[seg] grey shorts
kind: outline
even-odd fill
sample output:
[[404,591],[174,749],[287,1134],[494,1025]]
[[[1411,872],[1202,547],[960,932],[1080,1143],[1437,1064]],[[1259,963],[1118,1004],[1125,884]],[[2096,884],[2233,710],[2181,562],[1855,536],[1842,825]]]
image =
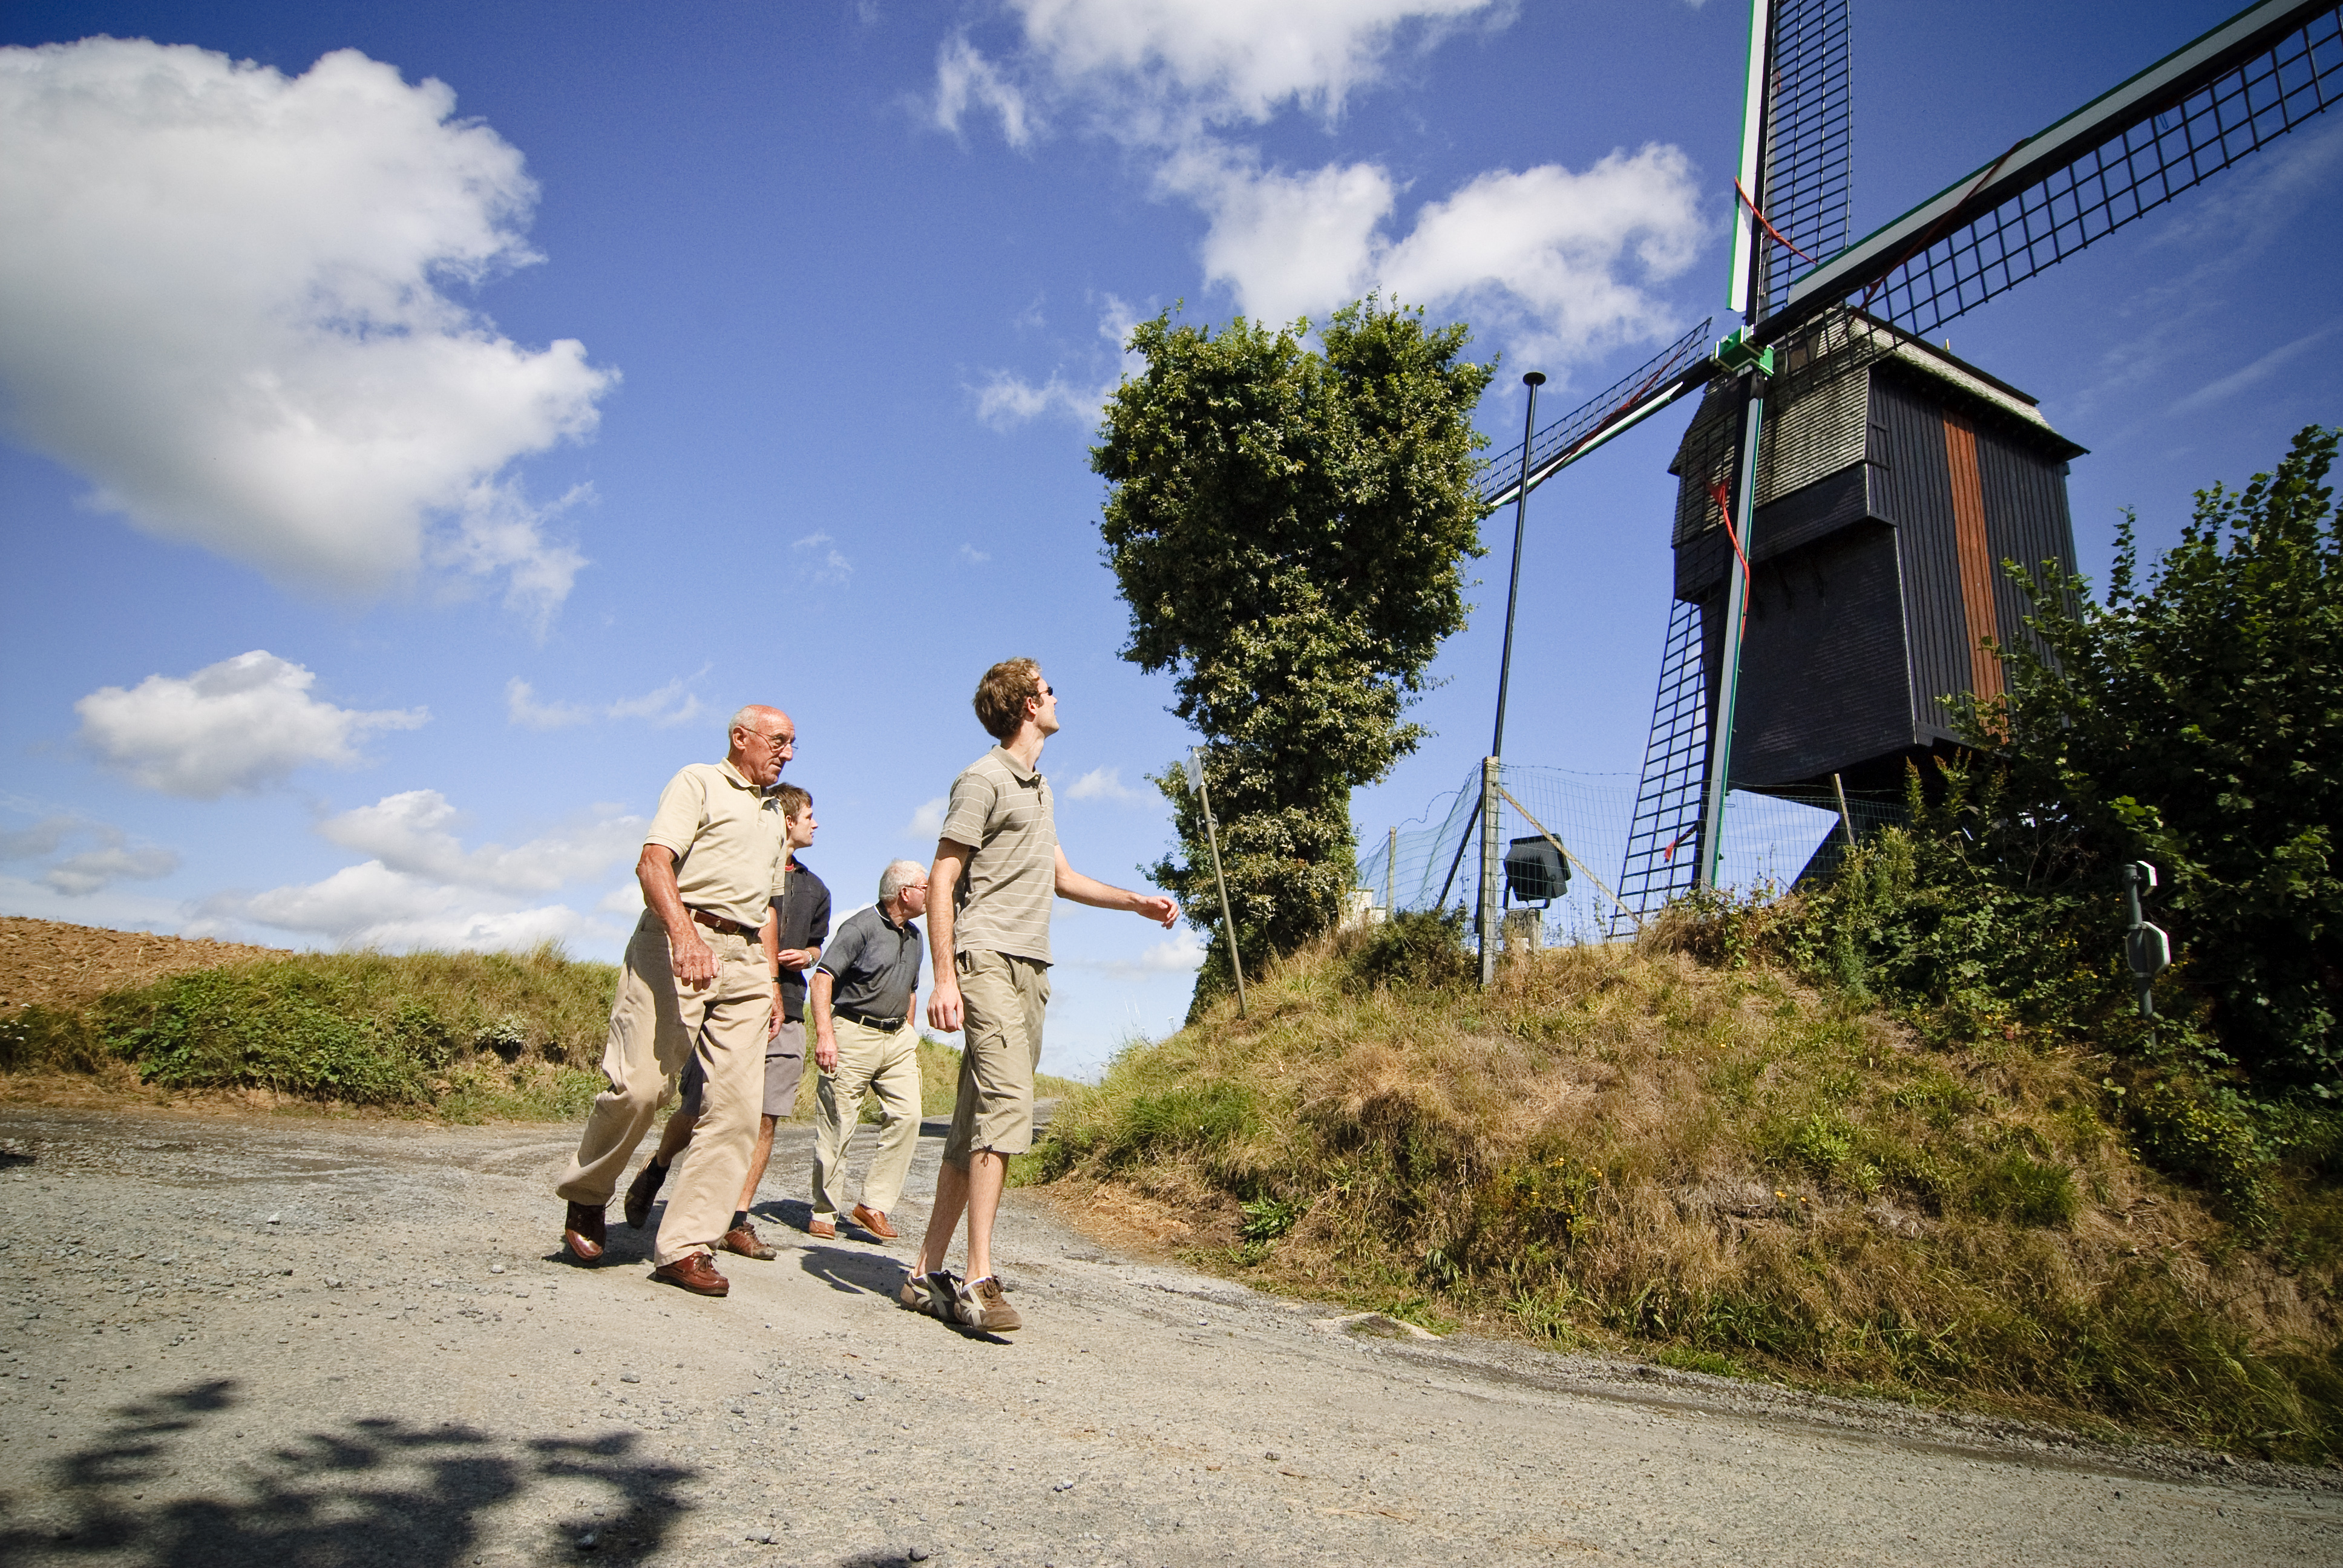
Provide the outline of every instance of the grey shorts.
[[943,1151],[943,1159],[963,1168],[976,1151],[1016,1155],[1031,1150],[1035,1088],[1050,984],[1046,962],[984,950],[960,953],[955,965],[964,1007],[963,1044],[954,1113]]
[[[804,1060],[805,1025],[800,1021],[784,1021],[779,1032],[768,1041],[765,1060],[765,1082],[761,1115],[786,1119],[795,1112]],[[704,1077],[696,1053],[681,1081],[680,1113],[695,1117],[699,1114]]]

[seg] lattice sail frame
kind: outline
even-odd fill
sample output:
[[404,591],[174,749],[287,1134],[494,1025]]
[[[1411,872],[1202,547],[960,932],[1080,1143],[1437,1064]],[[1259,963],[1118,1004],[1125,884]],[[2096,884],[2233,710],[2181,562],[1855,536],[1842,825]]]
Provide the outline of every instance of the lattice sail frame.
[[1765,219],[1787,244],[1780,243],[1761,226],[1756,240],[1762,262],[1756,315],[1765,316],[1771,302],[1785,298],[1793,277],[1847,246],[1852,216],[1852,124],[1850,0],[1777,0],[1773,19],[1773,65],[1769,75],[1762,205]]
[[[1806,307],[1850,297],[1869,311],[1921,337],[2125,226],[2334,106],[2343,95],[2343,5],[2299,8],[2285,30],[2203,81],[2183,82],[2177,93],[2138,93],[2136,105],[2123,96],[2167,64],[2160,63],[1915,211],[1958,192],[1978,193],[1992,205],[1978,212],[1966,196],[1938,234],[1925,227],[1861,277],[1841,286],[1847,266],[1827,264],[1802,274],[1788,295],[1791,305]],[[2107,121],[2096,141],[1995,199],[1992,192],[2007,162],[2110,102],[2122,111]]]

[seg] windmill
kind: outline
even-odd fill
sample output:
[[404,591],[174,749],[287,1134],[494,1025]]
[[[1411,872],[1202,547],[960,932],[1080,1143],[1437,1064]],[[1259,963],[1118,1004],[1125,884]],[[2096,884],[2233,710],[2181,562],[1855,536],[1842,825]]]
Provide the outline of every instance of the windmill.
[[[2074,561],[2064,487],[2066,462],[2080,454],[2020,391],[1928,342],[1927,335],[2250,155],[2343,97],[2343,5],[2333,0],[2264,0],[2122,82],[1852,245],[1848,0],[1753,0],[1730,300],[1743,325],[1711,348],[1707,322],[1484,469],[1483,506],[1523,509],[1528,491],[1694,390],[1705,393],[1671,467],[1679,478],[1671,619],[1618,898],[1639,911],[1716,878],[1728,789],[1791,789],[1838,773],[1870,783],[1951,740],[1941,696],[1998,691],[1999,668],[1977,643],[2025,635],[1999,559]],[[1494,953],[1495,759],[1483,769],[1482,929],[1484,975]]]

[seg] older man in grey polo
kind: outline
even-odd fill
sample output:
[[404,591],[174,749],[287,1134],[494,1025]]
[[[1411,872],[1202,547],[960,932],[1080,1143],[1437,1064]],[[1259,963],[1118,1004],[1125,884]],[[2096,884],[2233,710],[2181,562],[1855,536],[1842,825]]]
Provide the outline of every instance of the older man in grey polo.
[[877,1094],[881,1118],[878,1149],[850,1215],[853,1223],[884,1240],[897,1237],[888,1217],[896,1205],[912,1157],[922,1111],[917,1028],[911,1018],[921,966],[921,934],[911,920],[927,910],[927,869],[913,860],[896,860],[881,873],[878,905],[857,911],[840,926],[809,979],[808,1000],[815,1033],[818,1121],[809,1234],[825,1240],[835,1236],[847,1154],[866,1091]]
[[786,837],[780,802],[768,793],[794,749],[794,726],[779,709],[752,704],[733,716],[724,762],[685,766],[666,786],[638,861],[647,907],[626,951],[601,1066],[609,1087],[597,1098],[575,1158],[555,1189],[568,1204],[563,1241],[575,1260],[591,1264],[605,1252],[604,1211],[635,1148],[689,1060],[697,1055],[706,1078],[702,1114],[656,1240],[654,1278],[701,1294],[723,1296],[729,1286],[709,1259],[729,1223],[755,1135],[763,1050],[779,1013],[777,900],[784,895]]

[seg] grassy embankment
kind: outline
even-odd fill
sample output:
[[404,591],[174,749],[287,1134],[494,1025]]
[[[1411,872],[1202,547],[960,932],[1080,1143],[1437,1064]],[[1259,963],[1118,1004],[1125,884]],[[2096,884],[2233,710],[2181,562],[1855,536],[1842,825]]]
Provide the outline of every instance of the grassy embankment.
[[[566,1119],[582,1114],[604,1083],[597,1064],[618,971],[611,964],[575,961],[549,945],[529,953],[300,954],[189,972],[106,995],[86,1008],[29,1006],[0,1017],[0,1072],[87,1074],[163,1102],[190,1093],[260,1089],[286,1098],[293,1107],[367,1108],[450,1121]],[[960,1055],[950,1047],[922,1040],[920,1052],[924,1111],[946,1115],[953,1102]],[[807,1072],[797,1114],[810,1116],[816,1075]],[[1065,1092],[1080,1086],[1049,1078],[1043,1092]]]
[[1485,994],[1471,985],[1453,948],[1391,937],[1332,939],[1259,976],[1243,1021],[1229,1001],[1167,1041],[1128,1049],[1098,1088],[1070,1098],[1019,1178],[1182,1234],[1192,1261],[1262,1284],[1414,1319],[1634,1352],[1669,1364],[2046,1418],[2108,1434],[2124,1428],[2312,1462],[2343,1452],[2343,1374],[2334,1291],[2343,1247],[2343,1207],[2316,1161],[2258,1170],[2245,1210],[2143,1164],[2121,1064],[2015,1038],[1933,1047],[1864,1000],[1808,988],[1763,963],[1728,970],[1686,955],[1681,914],[1640,945],[1560,950],[1509,965]]

